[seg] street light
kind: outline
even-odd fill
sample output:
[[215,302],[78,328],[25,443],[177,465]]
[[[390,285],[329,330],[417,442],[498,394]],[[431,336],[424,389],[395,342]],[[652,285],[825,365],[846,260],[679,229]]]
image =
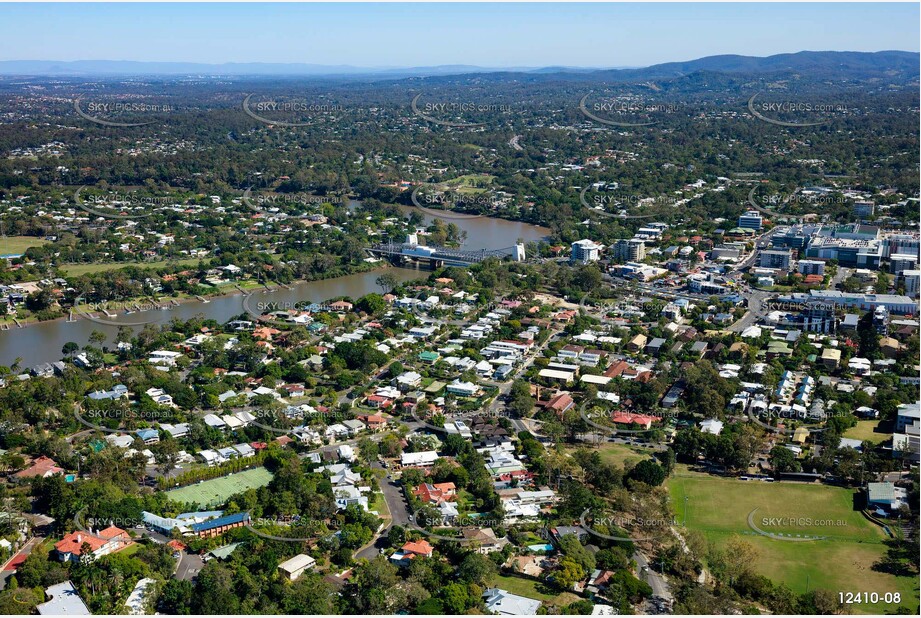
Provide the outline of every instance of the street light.
[[686,494],[684,497],[684,520],[683,524],[686,528],[687,521],[688,503],[688,497]]

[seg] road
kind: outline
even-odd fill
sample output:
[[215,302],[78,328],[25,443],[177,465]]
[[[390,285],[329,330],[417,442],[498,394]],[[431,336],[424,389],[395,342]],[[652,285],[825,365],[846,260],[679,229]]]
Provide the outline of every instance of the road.
[[750,326],[755,324],[760,317],[768,313],[765,301],[774,296],[772,293],[752,288],[744,293],[747,300],[747,310],[744,316],[727,328],[731,332],[740,333]]
[[[632,557],[636,563],[642,579],[643,579],[649,584],[653,591],[653,595],[670,600],[673,598],[668,585],[663,576],[654,570],[644,555],[637,550]],[[642,577],[645,568],[645,578]]]
[[[411,517],[405,497],[399,484],[390,477],[389,474],[379,482],[379,486],[386,502],[391,516],[390,524],[380,531],[373,543],[361,549],[355,554],[355,558],[364,558],[370,560],[379,554],[381,550],[389,545],[386,538],[389,530],[394,524],[406,527],[411,521]],[[378,461],[371,465],[375,469],[384,469]]]
[[18,567],[28,558],[34,548],[42,543],[46,537],[36,536],[27,541],[25,545],[13,556],[5,563],[0,571],[0,590],[3,590],[9,577],[13,575]]

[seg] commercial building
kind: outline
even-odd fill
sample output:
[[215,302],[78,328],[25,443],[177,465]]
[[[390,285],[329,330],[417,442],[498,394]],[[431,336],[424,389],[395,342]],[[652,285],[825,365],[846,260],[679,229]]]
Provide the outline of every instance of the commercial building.
[[237,513],[212,519],[199,523],[195,523],[191,527],[193,533],[201,538],[209,538],[218,536],[229,530],[246,526],[249,522],[250,518],[248,513]]
[[759,211],[749,211],[739,217],[737,227],[759,231],[763,226],[763,219]]
[[797,267],[798,272],[804,275],[824,275],[825,269],[825,262],[820,260],[799,260]]
[[916,255],[906,254],[892,254],[890,258],[890,266],[889,273],[897,275],[906,270],[913,270],[917,268],[918,262],[918,258]]
[[759,259],[759,267],[766,268],[789,270],[792,257],[792,252],[789,249],[785,250],[765,250],[760,252]]

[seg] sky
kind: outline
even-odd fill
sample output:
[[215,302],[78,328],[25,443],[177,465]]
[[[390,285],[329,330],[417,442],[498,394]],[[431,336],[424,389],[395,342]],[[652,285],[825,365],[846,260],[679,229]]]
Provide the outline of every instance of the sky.
[[530,67],[553,66],[610,67],[644,66],[720,54],[763,56],[798,51],[919,51],[919,3],[702,4],[683,3],[617,4],[364,4],[352,3],[330,4],[0,4],[0,60],[121,60],[219,63],[234,62],[288,62],[365,67],[413,67],[462,64],[490,67]]

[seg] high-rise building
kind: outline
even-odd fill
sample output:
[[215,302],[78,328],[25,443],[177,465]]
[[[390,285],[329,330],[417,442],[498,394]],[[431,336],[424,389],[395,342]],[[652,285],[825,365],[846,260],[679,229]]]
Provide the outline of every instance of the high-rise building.
[[600,260],[600,253],[602,246],[588,239],[583,239],[572,243],[572,249],[571,258],[573,262],[577,262],[585,264]]
[[919,297],[919,283],[921,283],[921,270],[903,270],[901,276],[904,281],[905,294],[909,297],[914,299]]
[[626,239],[618,240],[613,247],[613,257],[615,261],[620,262],[632,261],[636,262],[644,260],[646,256],[646,248],[643,239],[632,238],[634,239]]

